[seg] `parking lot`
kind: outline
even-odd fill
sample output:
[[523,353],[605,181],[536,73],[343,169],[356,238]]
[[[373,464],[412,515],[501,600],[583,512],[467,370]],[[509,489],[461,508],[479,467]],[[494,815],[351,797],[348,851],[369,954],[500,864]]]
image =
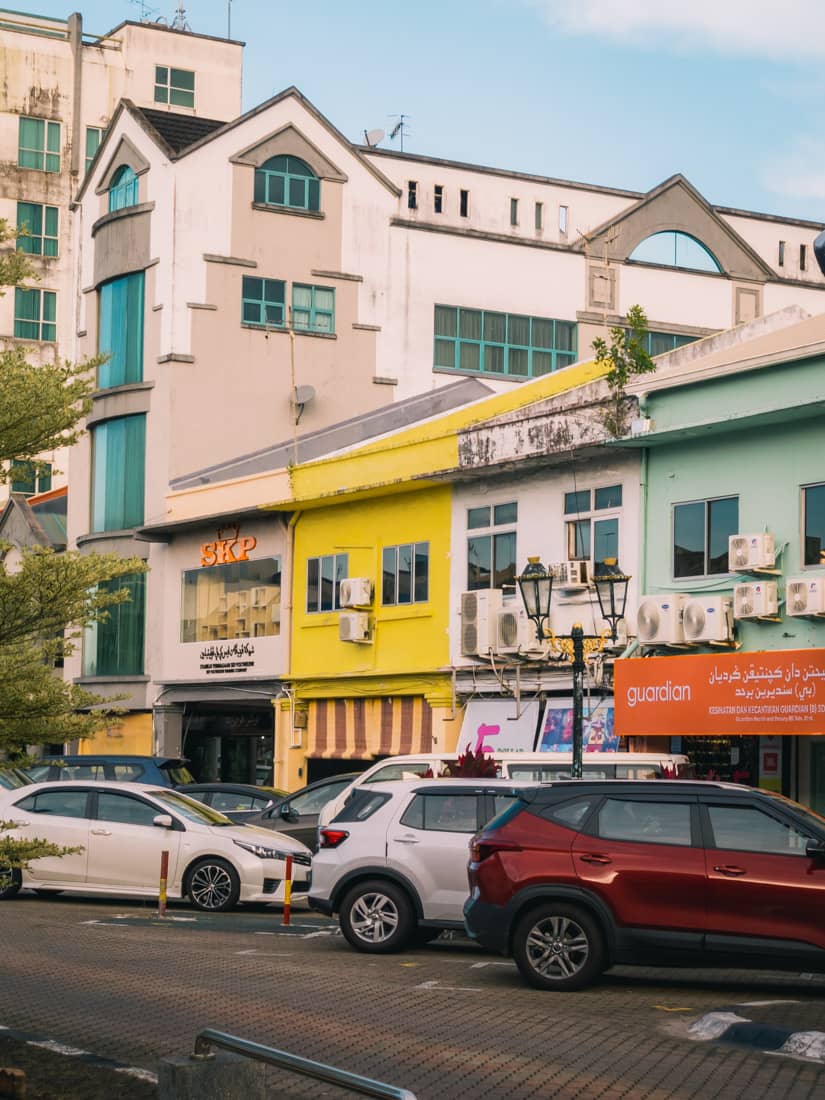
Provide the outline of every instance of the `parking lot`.
[[[786,1096],[795,1100],[819,1094],[825,1082],[823,1062],[776,1053],[779,1033],[825,1032],[825,977],[735,972],[613,970],[597,986],[579,993],[543,994],[525,988],[511,962],[485,953],[461,938],[439,941],[426,948],[390,956],[363,956],[349,949],[333,922],[297,906],[287,929],[275,907],[256,906],[225,914],[205,915],[178,904],[160,921],[151,905],[61,897],[47,900],[26,893],[0,907],[4,968],[4,997],[0,1024],[152,1071],[161,1057],[188,1053],[200,1028],[212,1027],[408,1088],[421,1100],[472,1097],[723,1097]],[[294,1078],[288,1085],[289,1095],[344,1095]],[[740,1020],[738,1037],[717,1033],[730,1016]]]

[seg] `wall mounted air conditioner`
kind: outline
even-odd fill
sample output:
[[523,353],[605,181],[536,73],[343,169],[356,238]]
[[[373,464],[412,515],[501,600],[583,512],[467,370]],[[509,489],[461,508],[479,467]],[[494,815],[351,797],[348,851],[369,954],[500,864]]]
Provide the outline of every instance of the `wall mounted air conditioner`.
[[487,656],[495,642],[495,617],[502,608],[503,594],[500,589],[486,589],[463,593],[461,599],[461,656]]
[[765,568],[773,568],[775,561],[775,544],[773,534],[763,532],[754,534],[737,534],[729,537],[729,570],[734,571]]
[[551,568],[557,587],[568,590],[585,588],[588,586],[589,570],[590,563],[585,560],[568,560],[553,564]]
[[369,616],[366,612],[350,611],[339,614],[339,640],[344,642],[369,643],[371,639]]
[[369,606],[372,602],[372,583],[369,578],[351,577],[353,578],[343,578],[340,582],[340,603],[342,607],[352,607]]
[[763,616],[776,616],[778,609],[778,602],[777,583],[773,581],[760,581],[751,583],[739,584],[734,587],[733,600],[733,610],[734,618],[739,619],[757,618]]
[[535,623],[527,617],[526,610],[516,601],[512,601],[495,615],[495,632],[494,647],[496,654],[541,653],[545,647],[539,640]]
[[790,616],[821,615],[825,614],[825,573],[802,577],[788,578],[786,582],[786,598],[785,607],[786,613]]
[[683,593],[670,593],[661,595],[646,595],[641,598],[637,614],[637,631],[639,642],[646,645],[677,643],[684,642],[682,622],[683,607],[689,597]]
[[730,598],[715,595],[693,596],[685,602],[683,613],[684,642],[728,642],[732,636],[732,602]]

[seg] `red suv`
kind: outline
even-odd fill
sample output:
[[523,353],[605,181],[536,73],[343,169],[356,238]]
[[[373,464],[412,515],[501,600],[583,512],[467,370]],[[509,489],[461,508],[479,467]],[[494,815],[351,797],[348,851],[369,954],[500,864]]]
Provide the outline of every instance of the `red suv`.
[[463,908],[468,935],[485,947],[513,957],[526,981],[537,988],[563,991],[581,988],[615,964],[746,967],[825,972],[825,818],[777,794],[736,785],[710,782],[584,781],[556,782],[521,791],[517,800],[473,837],[469,868],[470,896]]

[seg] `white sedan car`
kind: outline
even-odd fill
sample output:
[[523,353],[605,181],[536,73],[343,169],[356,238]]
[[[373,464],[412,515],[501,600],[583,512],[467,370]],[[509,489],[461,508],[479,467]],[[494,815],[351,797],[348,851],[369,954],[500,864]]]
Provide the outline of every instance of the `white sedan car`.
[[305,845],[279,832],[234,823],[222,814],[176,790],[143,784],[106,781],[64,781],[33,784],[16,790],[0,790],[0,820],[14,825],[4,836],[28,840],[41,839],[63,847],[79,849],[72,854],[34,859],[26,870],[0,867],[0,900],[12,897],[23,887],[47,894],[60,891],[150,897],[158,897],[162,852],[168,852],[167,895],[170,899],[188,898],[196,908],[217,913],[242,902],[283,902],[287,855],[293,858],[293,891],[306,894],[311,853]]

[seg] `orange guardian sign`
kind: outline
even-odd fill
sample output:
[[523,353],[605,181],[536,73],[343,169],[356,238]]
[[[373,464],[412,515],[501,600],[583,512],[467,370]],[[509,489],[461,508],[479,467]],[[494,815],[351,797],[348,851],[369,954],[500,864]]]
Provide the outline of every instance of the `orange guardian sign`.
[[614,725],[618,736],[697,735],[733,736],[825,733],[825,649],[811,649],[754,653],[709,654],[617,660],[614,664]]

